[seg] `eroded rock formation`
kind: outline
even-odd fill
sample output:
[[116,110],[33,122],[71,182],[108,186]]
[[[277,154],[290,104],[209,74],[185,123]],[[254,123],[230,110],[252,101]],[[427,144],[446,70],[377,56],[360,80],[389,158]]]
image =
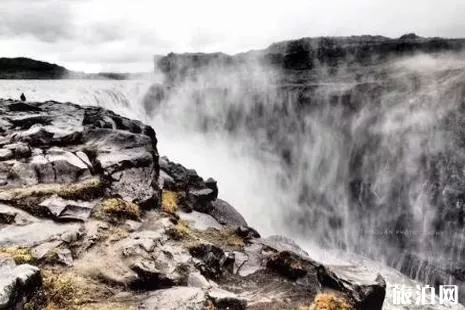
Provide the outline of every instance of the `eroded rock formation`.
[[[196,172],[158,156],[156,135],[153,129],[139,122],[122,117],[104,109],[57,102],[27,103],[0,100],[0,309],[81,309],[246,309],[292,309],[311,305],[317,294],[329,293],[331,302],[342,304],[350,309],[381,309],[385,292],[385,283],[378,275],[368,275],[363,283],[337,268],[322,265],[291,241],[283,237],[262,238],[232,206],[218,198],[219,190],[215,180],[201,178]],[[323,304],[326,297],[318,295],[317,302]]]

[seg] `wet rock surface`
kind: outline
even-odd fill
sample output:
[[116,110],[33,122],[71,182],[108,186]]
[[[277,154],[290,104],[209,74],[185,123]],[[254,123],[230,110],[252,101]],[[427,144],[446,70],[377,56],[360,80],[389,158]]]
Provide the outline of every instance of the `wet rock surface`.
[[0,101],[0,273],[0,309],[43,309],[48,306],[52,309],[273,309],[294,309],[311,305],[316,295],[327,290],[347,301],[355,309],[368,304],[371,310],[382,309],[385,287],[381,278],[361,280],[352,274],[317,263],[293,241],[284,237],[259,238],[261,234],[251,227],[234,207],[219,198],[221,193],[215,180],[202,178],[193,170],[158,156],[155,132],[144,124],[124,118],[104,109],[56,102],[28,103]]

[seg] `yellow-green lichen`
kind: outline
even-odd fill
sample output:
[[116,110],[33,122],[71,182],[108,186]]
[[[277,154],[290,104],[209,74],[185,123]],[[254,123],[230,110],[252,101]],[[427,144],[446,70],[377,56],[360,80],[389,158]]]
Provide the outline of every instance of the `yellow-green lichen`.
[[302,306],[297,309],[301,310],[352,310],[354,309],[353,305],[344,298],[335,295],[335,294],[321,293],[315,296],[313,303],[309,306]]
[[0,201],[5,201],[34,215],[40,217],[49,217],[49,209],[40,206],[41,202],[48,197],[56,195],[65,199],[78,200],[92,200],[101,197],[103,194],[103,188],[104,186],[99,177],[94,177],[79,182],[68,184],[40,184],[23,187],[3,189],[0,190]]
[[186,239],[191,237],[192,230],[191,232],[191,230],[188,226],[187,222],[180,220],[174,226],[167,229],[167,233],[172,239],[177,240]]
[[214,228],[209,228],[205,230],[195,230],[194,235],[198,238],[212,243],[221,247],[242,248],[245,246],[244,239],[237,235],[233,229],[229,228],[218,229]]
[[99,195],[103,187],[102,182],[99,177],[94,177],[82,181],[69,184],[59,184],[55,183],[51,184],[40,184],[23,187],[6,189],[0,190],[0,200],[7,200],[11,201],[20,200],[32,197],[37,197],[35,198],[57,195],[66,199],[73,199],[88,200],[85,198],[93,198]]
[[3,247],[5,248],[0,248],[0,257],[3,256],[7,256],[12,257],[16,264],[31,264],[35,261],[29,249],[25,248],[11,247]]
[[87,304],[103,300],[111,293],[100,283],[96,283],[92,280],[72,272],[63,272],[63,270],[42,270],[43,280],[43,287],[47,301],[47,305],[46,310],[71,309],[82,309]]
[[113,222],[127,219],[136,220],[140,220],[141,214],[140,208],[137,204],[130,202],[124,200],[119,198],[110,198],[102,201],[97,205],[93,214],[95,218],[107,221]]
[[163,211],[170,214],[175,214],[178,209],[179,199],[179,194],[175,192],[171,191],[166,191],[165,189],[162,193],[162,202],[161,207],[162,211]]

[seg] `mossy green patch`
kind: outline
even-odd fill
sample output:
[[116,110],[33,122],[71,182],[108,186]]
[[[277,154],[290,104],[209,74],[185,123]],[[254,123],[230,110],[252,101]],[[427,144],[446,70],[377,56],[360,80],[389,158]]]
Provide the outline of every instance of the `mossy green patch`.
[[218,229],[214,228],[209,228],[205,230],[194,230],[192,234],[201,240],[204,240],[209,242],[222,248],[228,247],[234,249],[241,249],[245,246],[244,239],[237,235],[233,229],[229,228]]
[[101,195],[101,191],[103,187],[103,184],[99,177],[94,177],[82,181],[68,184],[59,184],[55,183],[49,184],[39,184],[25,187],[5,189],[0,190],[0,200],[4,200],[11,201],[20,200],[32,197],[37,197],[35,198],[57,195],[65,199],[72,199],[89,200]]
[[70,271],[68,272],[63,272],[63,270],[43,270],[43,287],[47,301],[47,305],[46,310],[69,309],[82,309],[87,304],[103,300],[109,295],[109,291],[101,284]]
[[99,177],[94,177],[79,182],[68,184],[40,184],[23,187],[4,189],[0,190],[0,201],[4,201],[8,203],[24,210],[36,216],[43,217],[49,216],[49,211],[45,208],[39,206],[41,202],[48,197],[56,195],[65,199],[76,200],[84,200],[88,201],[102,197],[103,195],[104,184]]
[[162,193],[162,202],[161,207],[162,211],[163,211],[170,214],[174,214],[176,213],[178,209],[179,199],[179,195],[177,192],[169,191],[164,190]]
[[25,248],[11,247],[2,247],[4,248],[0,248],[0,256],[7,256],[12,257],[16,264],[33,264],[35,261],[29,249]]
[[337,296],[333,294],[323,293],[319,293],[321,294],[316,295],[313,302],[310,306],[300,306],[297,310],[352,310],[354,309],[353,305],[344,298]]
[[180,220],[172,227],[168,228],[166,232],[172,239],[177,240],[188,239],[192,238],[192,232],[188,225],[185,221]]
[[93,212],[93,216],[98,219],[111,222],[117,222],[128,219],[135,220],[140,220],[141,214],[140,208],[137,204],[130,202],[124,200],[119,198],[110,198],[102,201],[97,205]]

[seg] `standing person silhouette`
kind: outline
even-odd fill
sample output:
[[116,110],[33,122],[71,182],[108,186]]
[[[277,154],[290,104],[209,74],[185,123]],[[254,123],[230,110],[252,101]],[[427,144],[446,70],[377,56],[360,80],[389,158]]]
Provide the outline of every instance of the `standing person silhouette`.
[[21,101],[25,102],[26,100],[26,98],[23,92],[20,97]]

